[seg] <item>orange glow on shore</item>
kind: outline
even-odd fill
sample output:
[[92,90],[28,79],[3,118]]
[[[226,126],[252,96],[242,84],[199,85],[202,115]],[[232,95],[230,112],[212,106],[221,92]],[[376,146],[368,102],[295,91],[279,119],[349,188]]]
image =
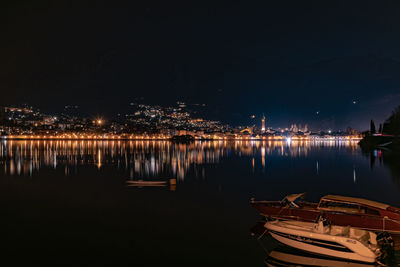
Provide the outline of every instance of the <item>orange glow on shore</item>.
[[[122,140],[168,140],[173,136],[160,134],[150,135],[136,135],[132,134],[128,135],[125,134],[121,135],[95,135],[77,134],[73,134],[51,135],[18,135],[0,136],[0,139],[10,140],[11,139],[25,140],[29,139],[48,140],[56,139],[67,140],[94,140],[111,140],[115,139]],[[233,140],[243,140],[266,141],[264,140],[273,141],[285,141],[289,137],[283,136],[260,136],[252,137],[254,136],[232,135],[215,134],[211,135],[203,135],[195,136],[196,140]],[[292,136],[289,138],[293,141],[354,141],[362,140],[361,136],[356,135],[354,136]]]

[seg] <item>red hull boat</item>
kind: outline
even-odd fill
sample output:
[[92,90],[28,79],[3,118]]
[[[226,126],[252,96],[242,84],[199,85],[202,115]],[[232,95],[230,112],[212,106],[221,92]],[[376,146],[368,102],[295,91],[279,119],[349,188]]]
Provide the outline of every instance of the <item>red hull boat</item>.
[[347,197],[332,195],[323,196],[318,203],[313,203],[302,200],[305,193],[286,196],[282,201],[256,201],[252,198],[251,203],[262,216],[273,218],[296,220],[315,222],[321,214],[335,225],[356,227],[368,230],[379,231],[386,231],[395,234],[400,234],[400,208],[377,202],[360,198]]

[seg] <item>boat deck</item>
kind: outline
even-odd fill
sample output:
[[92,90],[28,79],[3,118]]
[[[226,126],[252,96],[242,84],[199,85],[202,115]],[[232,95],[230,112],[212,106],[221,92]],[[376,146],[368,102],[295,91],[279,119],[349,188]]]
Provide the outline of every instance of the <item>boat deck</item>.
[[350,238],[355,239],[361,242],[366,243],[370,240],[370,233],[365,230],[355,228],[339,226],[333,225],[335,226],[325,226],[322,232],[316,229],[316,224],[314,223],[299,221],[277,221],[277,225],[288,228],[296,230],[324,234],[330,235]]

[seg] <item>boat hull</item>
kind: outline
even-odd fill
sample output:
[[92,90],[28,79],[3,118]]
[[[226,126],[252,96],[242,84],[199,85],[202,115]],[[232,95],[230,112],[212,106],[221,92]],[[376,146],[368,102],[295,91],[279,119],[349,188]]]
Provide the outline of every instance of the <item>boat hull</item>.
[[140,180],[138,181],[126,181],[127,184],[132,184],[149,185],[163,185],[168,183],[165,181],[146,181]]
[[251,203],[262,216],[280,219],[291,220],[296,220],[308,222],[315,222],[321,214],[335,225],[344,226],[352,225],[350,226],[373,231],[386,231],[392,234],[400,234],[400,221],[385,218],[377,216],[354,214],[340,212],[334,211],[320,210],[314,207],[300,208],[282,207],[277,201],[276,205],[266,204],[262,202]]
[[335,236],[327,234],[323,234],[302,230],[300,226],[299,229],[292,229],[268,222],[265,226],[269,231],[272,237],[281,243],[291,247],[316,254],[355,261],[371,263],[376,262],[376,254],[364,244],[355,239],[342,236]]

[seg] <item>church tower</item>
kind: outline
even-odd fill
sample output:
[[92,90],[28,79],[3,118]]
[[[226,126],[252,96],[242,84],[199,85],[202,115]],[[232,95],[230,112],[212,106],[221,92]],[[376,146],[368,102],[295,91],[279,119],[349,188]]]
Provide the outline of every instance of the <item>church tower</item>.
[[266,129],[265,124],[265,118],[264,113],[261,120],[261,129],[262,133],[265,133]]

